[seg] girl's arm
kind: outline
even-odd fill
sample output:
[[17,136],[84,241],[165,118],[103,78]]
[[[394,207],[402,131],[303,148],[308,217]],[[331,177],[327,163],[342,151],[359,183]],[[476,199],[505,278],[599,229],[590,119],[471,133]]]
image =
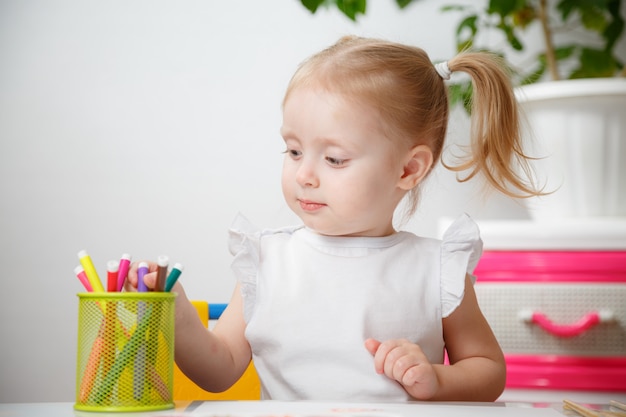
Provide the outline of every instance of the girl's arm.
[[470,278],[466,276],[465,294],[461,303],[451,315],[443,320],[443,336],[451,365],[431,364],[419,346],[406,340],[389,340],[382,343],[371,338],[366,341],[366,347],[374,356],[375,368],[377,372],[385,375],[401,383],[408,394],[419,400],[458,401],[495,401],[503,391],[506,377],[506,368],[503,354],[494,335],[479,308]]
[[203,389],[212,392],[221,392],[231,387],[245,371],[251,359],[251,351],[248,343],[244,336],[245,324],[243,317],[243,310],[242,299],[238,284],[227,307],[214,327],[212,331],[206,329],[200,320],[195,309],[186,296],[182,286],[176,284],[172,291],[178,293],[176,304],[175,347],[175,361],[183,373]]
[[[221,392],[233,385],[245,371],[251,359],[251,351],[248,343],[244,336],[245,324],[243,317],[243,308],[239,285],[237,285],[229,303],[212,331],[205,328],[199,317],[195,308],[189,301],[181,284],[177,282],[171,290],[177,293],[175,311],[175,360],[181,371],[202,388],[211,392]],[[137,262],[131,266],[126,284],[126,291],[136,291],[137,283]],[[155,288],[157,264],[149,262],[150,273],[144,276],[144,281],[148,288]]]
[[443,320],[443,330],[450,366],[436,365],[435,369],[439,383],[439,389],[433,399],[450,399],[476,401],[495,401],[500,395],[504,389],[506,378],[506,367],[503,353],[491,329],[479,308],[474,288],[468,275],[465,285],[465,293],[462,301],[458,308],[448,317]]

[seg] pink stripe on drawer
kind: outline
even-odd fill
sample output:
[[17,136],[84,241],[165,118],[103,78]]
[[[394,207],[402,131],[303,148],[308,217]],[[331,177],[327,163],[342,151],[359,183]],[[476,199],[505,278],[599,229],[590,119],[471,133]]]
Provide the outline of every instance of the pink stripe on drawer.
[[626,391],[626,357],[608,357],[604,358],[590,357],[556,356],[546,355],[542,356],[524,355],[505,355],[507,366],[507,388],[535,388],[610,391]]
[[626,251],[485,251],[474,272],[479,282],[582,282],[605,283],[626,283]]

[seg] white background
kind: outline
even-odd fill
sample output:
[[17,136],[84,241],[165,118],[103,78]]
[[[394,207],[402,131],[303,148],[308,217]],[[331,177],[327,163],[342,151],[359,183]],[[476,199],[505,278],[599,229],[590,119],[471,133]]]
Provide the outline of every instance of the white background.
[[[73,272],[80,249],[89,251],[103,279],[106,262],[128,252],[137,260],[165,255],[187,267],[181,278],[190,297],[215,302],[228,301],[234,283],[227,246],[227,228],[239,211],[260,227],[275,227],[298,222],[284,204],[279,184],[283,145],[279,135],[282,94],[298,63],[348,32],[420,45],[436,61],[451,57],[454,51],[453,34],[459,15],[439,12],[443,1],[423,0],[400,12],[393,0],[369,0],[368,15],[355,24],[333,9],[312,15],[295,0],[237,1],[195,0],[174,1],[154,0],[0,0],[0,263],[0,402],[74,401],[75,389],[77,293],[83,291]],[[475,218],[528,218],[522,204],[493,195],[486,198],[476,192],[476,184],[456,184],[454,174],[437,169],[425,186],[420,210],[404,228],[425,236],[437,236],[437,219],[467,212]],[[451,122],[449,144],[465,142],[468,126],[465,116],[458,111]]]

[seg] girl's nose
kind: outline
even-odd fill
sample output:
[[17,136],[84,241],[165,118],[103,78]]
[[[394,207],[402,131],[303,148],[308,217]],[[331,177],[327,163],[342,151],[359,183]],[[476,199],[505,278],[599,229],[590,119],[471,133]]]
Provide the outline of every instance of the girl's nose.
[[312,163],[304,161],[301,161],[300,165],[297,170],[296,175],[296,180],[298,184],[302,187],[315,187],[319,186],[319,181]]

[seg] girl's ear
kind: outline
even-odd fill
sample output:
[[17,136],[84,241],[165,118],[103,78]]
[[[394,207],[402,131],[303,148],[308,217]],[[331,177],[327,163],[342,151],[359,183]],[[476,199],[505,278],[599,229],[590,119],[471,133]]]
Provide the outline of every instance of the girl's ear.
[[417,145],[409,150],[403,168],[403,173],[398,183],[399,188],[408,191],[412,189],[421,182],[431,169],[433,162],[433,155],[431,149],[425,145]]

